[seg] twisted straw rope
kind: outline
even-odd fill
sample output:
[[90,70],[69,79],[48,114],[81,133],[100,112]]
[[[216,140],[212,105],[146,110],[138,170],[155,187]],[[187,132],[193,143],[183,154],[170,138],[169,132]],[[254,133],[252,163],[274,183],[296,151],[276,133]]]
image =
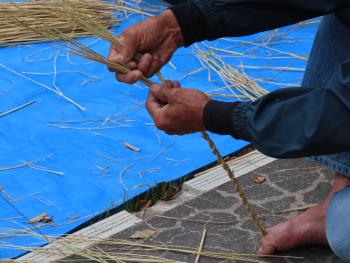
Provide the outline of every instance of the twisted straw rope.
[[[236,193],[238,193],[240,199],[242,204],[247,212],[250,216],[252,220],[253,220],[263,236],[267,235],[267,232],[265,227],[257,215],[255,211],[248,200],[235,176],[234,172],[231,169],[220,153],[217,147],[214,142],[210,137],[205,131],[201,131],[202,138],[206,140],[211,150],[216,157],[218,162],[227,173],[232,183],[233,188]],[[164,86],[168,86],[164,78],[160,72],[159,73],[158,71],[157,76],[161,82]],[[149,85],[144,82],[147,86]]]
[[[16,19],[17,22],[50,40],[56,40],[55,36],[58,35],[64,40],[74,45],[75,46],[72,53],[103,64],[108,66],[117,72],[122,73],[128,73],[130,70],[123,65],[109,61],[95,52],[61,32],[57,30],[52,30],[47,24],[45,28],[35,29],[29,26],[23,21]],[[244,207],[263,235],[267,234],[265,227],[258,217],[256,213],[246,197],[228,164],[225,161],[219,152],[214,142],[204,130],[201,135],[207,142],[210,148],[223,168],[227,173],[232,182],[234,191],[238,193],[240,199]],[[109,33],[109,31],[102,26],[95,23],[87,18],[85,21],[80,21],[85,28],[86,26],[89,31],[99,37],[111,42],[112,45],[117,46],[117,48],[121,48],[123,44],[120,38]],[[150,88],[154,83],[150,80],[144,77],[142,77],[140,81]],[[167,84],[163,76],[158,71],[157,75],[162,84],[166,86]],[[138,60],[142,55],[137,53],[135,57]],[[69,4],[70,2],[66,0],[65,3]]]
[[[214,142],[205,131],[201,132],[203,138],[206,140],[211,150],[216,157],[218,162],[223,168],[227,173],[232,182],[234,191],[238,193],[240,199],[245,209],[257,226],[264,237],[267,233],[266,228],[258,217],[256,213],[245,195],[233,172],[220,153]],[[155,84],[155,83],[144,77],[140,81],[146,85],[146,86],[150,87]],[[168,86],[163,76],[158,71],[157,76],[163,85]],[[125,73],[129,71],[126,67],[118,72]]]
[[262,222],[261,222],[253,208],[249,202],[242,189],[233,172],[230,168],[226,161],[224,159],[219,152],[214,142],[205,131],[201,132],[203,138],[207,141],[210,148],[220,164],[221,164],[222,168],[226,171],[231,180],[233,187],[234,191],[238,193],[240,199],[245,209],[257,226],[264,237],[267,233],[266,229]]

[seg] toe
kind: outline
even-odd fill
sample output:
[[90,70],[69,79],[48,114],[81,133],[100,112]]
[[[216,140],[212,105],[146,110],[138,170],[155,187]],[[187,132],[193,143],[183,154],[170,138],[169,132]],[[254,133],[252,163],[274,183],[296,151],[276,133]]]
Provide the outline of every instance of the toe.
[[258,254],[263,255],[269,255],[273,254],[276,250],[276,246],[275,246],[273,241],[274,239],[272,235],[271,234],[267,234],[267,235],[262,237],[261,240],[261,246],[258,252]]

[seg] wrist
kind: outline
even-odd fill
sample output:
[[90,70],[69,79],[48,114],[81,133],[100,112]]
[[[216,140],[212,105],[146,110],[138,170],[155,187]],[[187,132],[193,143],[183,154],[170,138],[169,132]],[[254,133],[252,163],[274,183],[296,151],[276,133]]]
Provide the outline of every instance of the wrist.
[[168,9],[159,15],[159,17],[161,24],[165,26],[166,34],[172,38],[177,47],[180,47],[184,45],[184,40],[180,25],[179,24],[177,19],[173,12],[169,9]]
[[241,102],[225,102],[213,100],[207,102],[204,108],[203,113],[203,122],[206,129],[207,130],[214,133],[225,135],[234,134],[234,129],[232,119],[232,115],[234,108]]

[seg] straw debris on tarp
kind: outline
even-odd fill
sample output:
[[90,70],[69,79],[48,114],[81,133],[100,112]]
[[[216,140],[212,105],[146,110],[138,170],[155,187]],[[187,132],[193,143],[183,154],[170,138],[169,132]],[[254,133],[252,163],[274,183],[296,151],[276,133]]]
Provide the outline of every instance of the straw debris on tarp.
[[[202,49],[197,45],[195,49],[195,53],[201,64],[206,68],[215,72],[222,80],[226,84],[225,89],[229,90],[233,98],[240,99],[242,98],[251,100],[253,101],[264,95],[268,93],[268,92],[248,76],[244,71],[243,67],[235,68],[230,65],[226,64],[222,58],[217,54],[215,50],[206,50]],[[215,90],[208,93],[210,95],[215,95]]]
[[[75,40],[68,34],[66,34],[44,23],[38,27],[34,27],[27,22],[29,21],[22,20],[17,18],[16,21],[21,25],[48,39],[53,40],[61,39],[65,42],[57,42],[66,47],[70,53],[99,63],[104,64],[114,71],[120,73],[126,73],[130,72],[130,69],[123,65],[118,63],[112,62],[81,43]],[[120,38],[113,35],[106,29],[89,19],[85,19],[85,16],[80,16],[79,13],[74,10],[74,5],[68,0],[62,0],[60,6],[56,9],[56,13],[62,13],[67,12],[71,14],[71,19],[74,21],[81,21],[78,23],[87,28],[91,28],[91,31],[95,33],[95,35],[110,42],[110,43],[118,48],[123,46],[123,42]],[[206,132],[201,132],[202,136],[208,143],[210,148],[217,159],[232,181],[234,190],[238,193],[243,205],[248,213],[256,224],[263,235],[267,234],[265,228],[262,222],[260,221],[245,195],[242,191],[240,186],[236,179],[234,174],[219,152],[215,144],[211,139]],[[147,86],[150,87],[155,83],[144,77],[139,80]],[[164,86],[166,82],[160,73],[157,73],[158,77]],[[141,54],[136,54],[136,60]]]
[[[113,70],[119,73],[126,73],[130,71],[126,66],[112,62],[81,43],[73,39],[71,34],[62,32],[57,28],[44,22],[37,18],[38,23],[34,25],[27,20],[22,18],[18,17],[14,18],[18,25],[30,30],[46,39],[56,41],[54,40],[61,39],[65,41],[56,42],[66,48],[70,53],[87,59],[93,61],[104,64]],[[92,32],[99,37],[108,41],[117,47],[121,47],[123,44],[121,39],[113,35],[104,27],[99,24],[93,19],[88,18],[84,15],[80,15],[71,3],[71,1],[66,0],[62,0],[55,10],[55,13],[76,26],[76,27],[88,29],[87,31]],[[202,134],[203,138],[208,142],[211,149],[226,172],[231,179],[234,189],[239,195],[245,208],[257,225],[262,234],[266,234],[265,228],[257,216],[241,189],[232,171],[220,154],[214,143],[204,131]],[[143,77],[140,81],[150,88],[154,83],[148,79]],[[163,77],[159,74],[157,75],[163,84],[166,84]],[[65,13],[70,14],[70,19],[63,15]],[[195,250],[193,253],[197,255],[199,250]],[[249,261],[252,262],[262,262],[258,260],[256,261]],[[201,251],[200,255],[204,255]],[[240,260],[239,258],[235,258],[236,260]],[[137,55],[136,60],[139,55]]]

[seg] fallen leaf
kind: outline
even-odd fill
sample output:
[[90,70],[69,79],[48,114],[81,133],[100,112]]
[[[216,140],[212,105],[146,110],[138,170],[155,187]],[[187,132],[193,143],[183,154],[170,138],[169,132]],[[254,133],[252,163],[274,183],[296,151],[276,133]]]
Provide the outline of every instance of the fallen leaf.
[[157,184],[157,191],[160,199],[164,201],[168,201],[172,200],[177,193],[180,192],[181,189],[177,188],[174,186],[170,184],[165,182],[162,182]]
[[169,189],[164,192],[162,198],[161,196],[161,200],[165,201],[169,201],[173,199],[175,196],[180,190],[178,189]]
[[257,184],[261,184],[265,182],[266,180],[267,179],[263,176],[257,176],[254,180],[255,183]]
[[27,222],[32,224],[35,223],[39,223],[44,221],[42,220],[46,217],[47,213],[48,212],[45,212],[39,215],[34,217]]
[[131,236],[132,239],[147,239],[152,237],[152,236],[157,232],[151,229],[147,229],[145,230],[137,231],[132,235]]
[[152,200],[139,200],[136,204],[134,209],[135,211],[139,211],[144,210],[152,206],[153,202],[152,204]]
[[149,208],[152,206],[152,200],[148,200],[145,204],[141,209],[142,210]]

